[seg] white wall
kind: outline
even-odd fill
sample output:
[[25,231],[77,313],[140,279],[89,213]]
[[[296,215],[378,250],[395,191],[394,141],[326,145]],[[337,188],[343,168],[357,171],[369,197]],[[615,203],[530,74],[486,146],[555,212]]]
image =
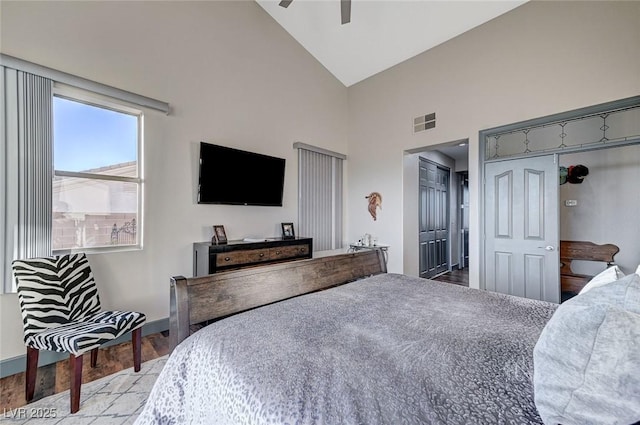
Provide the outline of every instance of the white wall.
[[[167,2],[19,2],[1,1],[0,48],[3,53],[130,91],[169,102],[174,110],[169,116],[151,112],[145,115],[145,165],[144,250],[90,256],[104,307],[143,310],[150,322],[168,317],[169,279],[175,275],[192,276],[192,242],[211,239],[213,224],[224,224],[229,239],[280,235],[280,222],[297,222],[297,154],[291,145],[299,141],[346,153],[347,127],[347,89],[294,40],[257,4],[249,1]],[[200,140],[281,157],[287,159],[283,208],[203,205],[196,205],[197,157]],[[0,295],[0,360],[24,354],[21,319],[16,295]]]
[[[391,247],[389,251],[389,271],[417,274],[414,263],[406,261],[409,252],[416,249],[417,229],[403,228],[403,219],[417,211],[417,197],[406,197],[403,187],[418,179],[409,170],[404,171],[403,151],[469,138],[470,212],[470,287],[479,286],[480,219],[478,210],[479,172],[478,131],[485,129],[632,96],[640,94],[640,25],[640,2],[534,2],[525,4],[491,21],[437,47],[349,88],[349,165],[348,212],[349,234],[352,238],[371,229],[370,223],[365,220],[366,209],[360,206],[362,195],[376,189],[385,199],[375,232]],[[427,112],[437,112],[436,128],[416,134],[412,133],[412,118]]]
[[[640,181],[640,145],[563,155],[560,156],[560,165],[567,167],[580,164],[589,167],[589,175],[579,184],[564,184],[560,186],[560,236],[562,240],[590,241],[599,244],[612,243],[619,247],[620,251],[615,257],[615,261],[625,274],[633,273],[640,263],[640,221],[638,217],[640,210],[640,191],[637,186]],[[574,271],[579,273],[594,274],[604,269],[604,265],[590,262],[576,262]],[[571,207],[564,206],[565,200],[577,200],[577,206]]]

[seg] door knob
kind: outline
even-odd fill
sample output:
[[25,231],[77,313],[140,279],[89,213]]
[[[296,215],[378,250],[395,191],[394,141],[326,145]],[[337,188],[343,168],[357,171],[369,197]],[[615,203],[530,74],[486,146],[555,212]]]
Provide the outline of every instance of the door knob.
[[549,245],[545,247],[537,247],[539,248],[543,248],[547,251],[554,251],[555,248],[553,246]]

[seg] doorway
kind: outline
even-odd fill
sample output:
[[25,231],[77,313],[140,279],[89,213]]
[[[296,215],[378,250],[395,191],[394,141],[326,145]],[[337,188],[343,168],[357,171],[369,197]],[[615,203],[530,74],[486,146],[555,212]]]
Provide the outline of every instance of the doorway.
[[[640,256],[640,222],[637,218],[637,213],[640,209],[640,193],[633,185],[640,180],[640,143],[630,145],[605,149],[563,154],[559,157],[559,165],[567,170],[580,165],[587,168],[588,173],[581,179],[568,179],[560,181],[559,190],[560,201],[559,205],[560,241],[585,241],[597,244],[612,244],[618,247],[620,251],[613,257],[614,262],[625,275],[635,272]],[[606,268],[606,263],[598,261],[576,261],[571,264],[572,272],[589,276],[594,276]]]
[[[420,158],[425,159],[449,169],[449,196],[448,251],[449,267],[440,276],[448,276],[451,269],[457,269],[459,265],[459,259],[460,227],[458,223],[459,217],[457,204],[458,200],[458,189],[456,173],[468,171],[468,154],[469,148],[467,139],[459,139],[454,141],[406,150],[403,157],[403,273],[412,276],[420,277],[420,220]],[[468,272],[468,265],[463,272]]]
[[[448,267],[443,270],[442,274],[446,277],[451,269],[457,269],[459,265],[459,256],[460,232],[458,208],[458,188],[456,172],[468,172],[468,139],[460,139],[455,141],[412,149],[404,152],[403,164],[403,248],[403,274],[419,277],[421,268],[420,263],[420,231],[421,227],[420,206],[420,158],[433,162],[442,167],[449,169],[448,182],[449,203],[448,234],[447,246],[445,250],[448,255]],[[468,273],[468,268],[463,271]]]
[[[504,230],[509,232],[508,223],[498,222],[500,232],[496,233],[495,220],[495,201],[488,197],[492,191],[486,188],[490,183],[503,184],[503,188],[494,188],[493,194],[504,194],[505,214],[510,214],[508,206],[512,202],[507,198],[515,192],[507,187],[514,187],[515,181],[510,181],[512,175],[524,182],[524,187],[538,179],[547,188],[552,184],[557,188],[559,180],[558,175],[559,163],[555,163],[553,169],[537,170],[526,165],[530,161],[535,162],[537,158],[577,153],[640,144],[640,96],[629,98],[480,131],[480,177],[485,187],[480,193],[480,212],[483,218],[480,237],[484,245],[480,251],[480,288],[500,292],[528,297],[513,292],[519,290],[509,284],[523,277],[515,274],[517,267],[511,267],[507,257],[511,254],[498,247],[492,247],[491,243],[512,237],[511,233],[499,233]],[[559,276],[559,258],[555,260],[542,253],[514,253],[512,257],[519,256],[518,264],[528,265],[530,277],[539,279],[538,274],[545,270],[554,270]],[[535,223],[544,218],[549,225],[547,214],[551,214],[558,223],[560,215],[557,193],[555,207],[538,206],[534,219],[524,223],[526,230],[536,230]],[[539,243],[540,249],[553,252],[559,249],[559,235],[554,243]],[[531,194],[542,193],[542,185],[525,194],[523,200],[533,200]],[[601,221],[591,227],[603,232],[610,231]],[[494,164],[505,164],[505,174],[496,173]],[[555,181],[549,183],[542,175],[555,172]],[[551,239],[541,235],[536,239],[540,242],[547,242]],[[508,164],[513,164],[514,168],[509,175]],[[552,292],[560,292],[559,284]],[[540,282],[546,285],[544,276]],[[584,238],[582,231],[577,237]]]

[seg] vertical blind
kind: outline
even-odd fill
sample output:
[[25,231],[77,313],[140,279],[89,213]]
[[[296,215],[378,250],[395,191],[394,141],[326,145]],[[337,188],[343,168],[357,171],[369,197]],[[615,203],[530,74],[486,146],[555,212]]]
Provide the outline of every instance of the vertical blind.
[[3,279],[2,292],[15,292],[14,283],[11,270],[11,261],[16,258],[28,258],[38,256],[51,255],[52,156],[52,81],[46,78],[17,70],[0,66],[2,95],[0,102],[0,123],[2,143],[0,149],[0,164],[2,168],[0,175],[0,188],[2,192],[0,204],[0,238],[2,242],[2,253],[0,260],[0,275]]
[[343,218],[343,161],[347,156],[296,142],[293,146],[298,149],[299,181],[298,224],[300,236],[313,237],[313,250],[318,251],[342,248]]

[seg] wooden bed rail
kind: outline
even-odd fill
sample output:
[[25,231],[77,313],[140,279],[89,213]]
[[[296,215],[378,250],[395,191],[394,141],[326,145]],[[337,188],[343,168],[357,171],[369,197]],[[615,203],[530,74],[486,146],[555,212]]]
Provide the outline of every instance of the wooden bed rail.
[[205,276],[188,278],[177,276],[171,278],[170,293],[170,351],[190,335],[190,326],[196,324],[221,318],[237,313],[300,295],[347,283],[368,276],[387,272],[383,252],[377,249],[324,257],[217,273]]

